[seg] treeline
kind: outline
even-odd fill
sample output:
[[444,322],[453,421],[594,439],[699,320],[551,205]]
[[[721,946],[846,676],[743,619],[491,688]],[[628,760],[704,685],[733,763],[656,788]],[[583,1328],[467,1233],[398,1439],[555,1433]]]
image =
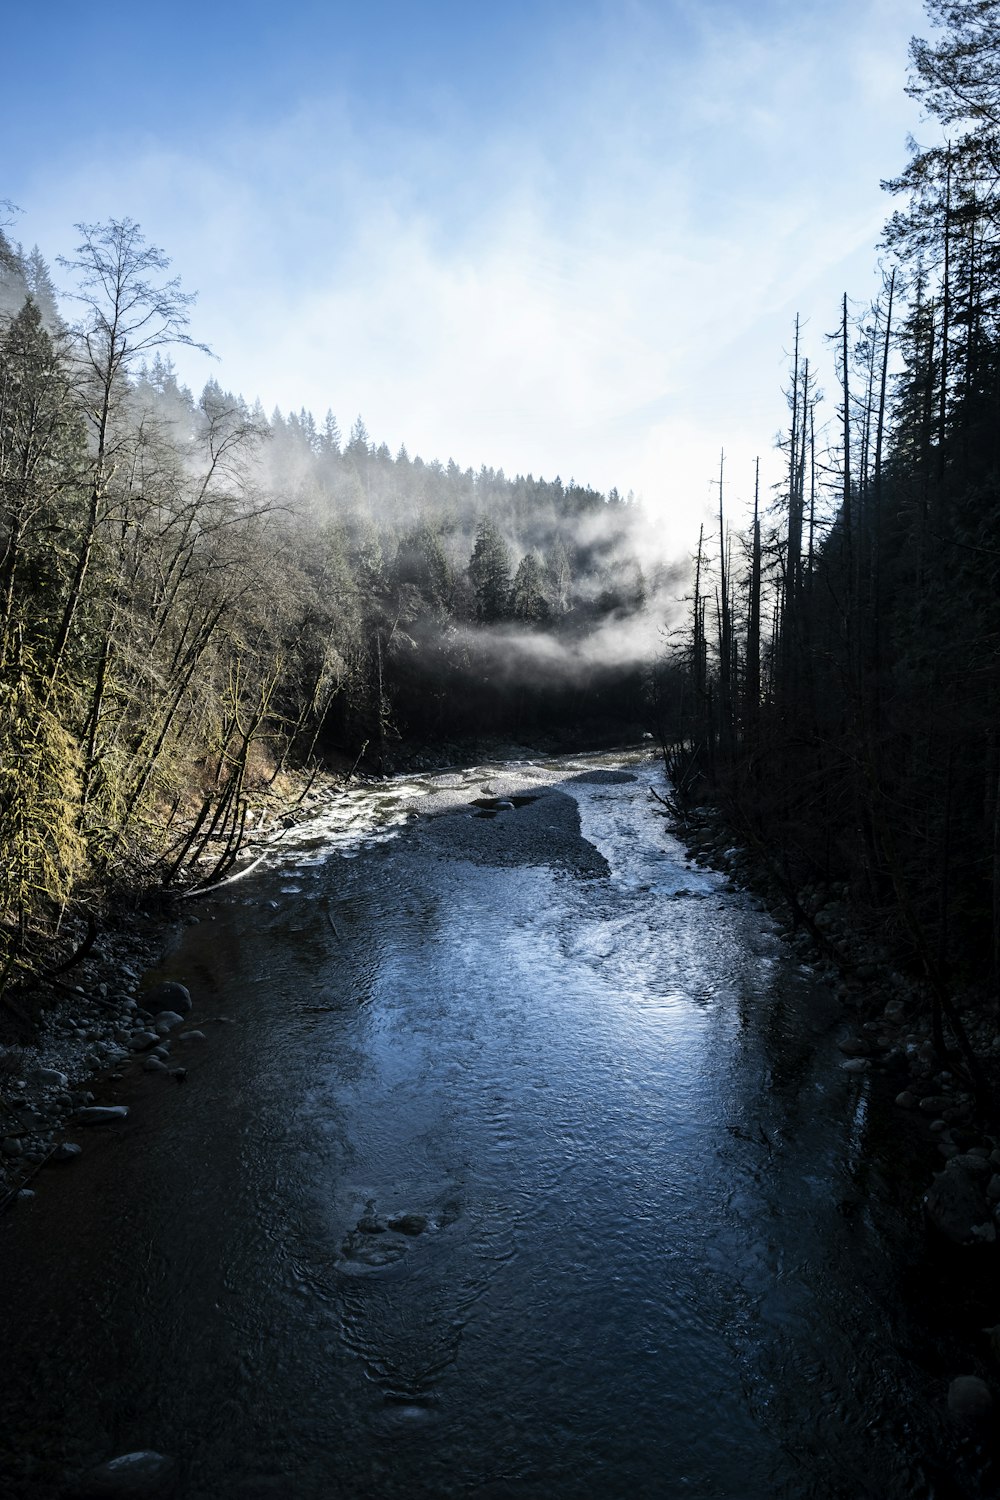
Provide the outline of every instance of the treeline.
[[[359,418],[345,441],[330,414],[319,428],[309,412],[268,417],[211,381],[197,400],[177,381],[168,350],[191,343],[191,300],[136,224],[125,220],[78,227],[82,243],[60,266],[74,301],[60,301],[44,258],[0,235],[0,989],[57,929],[66,904],[110,882],[155,869],[166,883],[195,866],[204,879],[223,871],[246,833],[249,788],[332,752],[379,767],[399,740],[512,729],[619,703],[624,688],[613,672],[589,673],[589,686],[569,669],[590,633],[643,608],[647,587],[630,541],[633,504],[581,486],[432,463],[373,444]],[[548,661],[532,692],[527,665]]]
[[927,11],[942,35],[933,43],[913,41],[910,91],[945,128],[941,145],[914,149],[906,172],[885,186],[902,201],[885,228],[885,280],[878,301],[858,317],[844,299],[834,340],[837,385],[835,413],[827,423],[799,326],[795,329],[788,394],[787,477],[774,504],[758,494],[748,530],[729,529],[720,473],[719,531],[699,546],[689,624],[678,650],[688,697],[670,730],[679,789],[692,795],[700,777],[713,781],[746,833],[771,851],[806,920],[834,894],[846,892],[873,917],[892,952],[919,967],[933,990],[939,1042],[957,985],[998,983],[1000,962],[1000,221],[996,191],[1000,161],[1000,4],[995,0],[929,0]]

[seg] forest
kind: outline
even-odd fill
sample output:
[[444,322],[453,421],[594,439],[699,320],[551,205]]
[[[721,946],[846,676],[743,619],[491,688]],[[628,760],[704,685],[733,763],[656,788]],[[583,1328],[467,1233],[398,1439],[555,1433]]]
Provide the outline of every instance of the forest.
[[569,483],[427,461],[371,440],[359,416],[345,439],[333,415],[263,413],[210,381],[197,399],[177,381],[169,350],[195,342],[190,323],[193,300],[136,223],[125,219],[77,227],[81,243],[57,264],[72,291],[59,299],[46,260],[0,234],[0,986],[32,970],[71,910],[91,910],[108,890],[218,877],[232,862],[248,830],[252,795],[290,768],[357,767],[379,775],[412,749],[491,734],[586,733],[588,726],[638,722],[643,677],[655,652],[666,576],[645,576],[637,551],[634,499]]
[[676,647],[686,683],[685,703],[664,726],[681,809],[711,788],[745,841],[764,852],[801,920],[810,923],[831,892],[847,897],[891,960],[921,975],[929,987],[939,1050],[949,1026],[961,1046],[965,1035],[954,997],[964,991],[995,999],[1000,967],[1000,308],[1000,6],[993,0],[931,0],[926,7],[938,37],[911,43],[910,90],[942,137],[927,149],[913,143],[907,170],[884,186],[896,202],[881,240],[882,290],[871,306],[858,309],[844,297],[832,341],[837,378],[832,416],[825,411],[799,321],[791,339],[787,429],[781,439],[786,476],[776,496],[757,496],[748,528],[727,524],[725,464],[719,467],[719,519],[699,541],[686,627]]
[[78,247],[60,260],[61,296],[41,252],[0,236],[0,894],[4,983],[31,967],[71,907],[87,905],[113,885],[219,874],[247,835],[251,793],[291,768],[333,763],[385,772],[410,751],[485,736],[657,732],[674,780],[678,812],[710,793],[743,839],[762,851],[806,922],[812,897],[838,888],[866,911],[893,958],[918,969],[931,985],[940,1039],[956,983],[995,988],[1000,969],[1000,453],[1000,3],[996,0],[927,0],[936,40],[912,42],[910,89],[941,137],[885,186],[894,202],[879,249],[883,288],[871,305],[829,309],[836,390],[826,406],[802,320],[791,329],[783,482],[755,499],[749,525],[734,524],[729,494],[754,479],[718,469],[718,513],[689,558],[672,569],[647,563],[632,496],[391,452],[357,419],[345,437],[333,414],[265,412],[211,380],[197,398],[178,382],[169,351],[194,342],[191,296],[131,219],[78,226]]

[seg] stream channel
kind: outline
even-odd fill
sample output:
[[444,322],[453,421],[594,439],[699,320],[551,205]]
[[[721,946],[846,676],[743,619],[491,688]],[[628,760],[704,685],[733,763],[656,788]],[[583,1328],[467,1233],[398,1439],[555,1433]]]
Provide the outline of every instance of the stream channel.
[[185,1050],[186,1082],[132,1068],[100,1096],[131,1106],[121,1125],[79,1133],[85,1156],[37,1179],[38,1198],[0,1223],[4,1306],[0,1420],[39,1460],[16,1494],[48,1500],[55,1470],[74,1472],[131,1449],[154,1448],[177,1459],[181,1500],[461,1497],[741,1500],[907,1500],[939,1494],[925,1461],[947,1440],[936,1413],[945,1389],[904,1353],[898,1282],[911,1228],[895,1204],[871,1076],[844,1070],[835,1045],[844,1023],[827,987],[785,949],[769,915],[717,873],[692,866],[650,793],[663,770],[647,753],[618,752],[421,775],[351,792],[325,818],[291,832],[257,872],[192,904],[156,975],[186,982],[207,1041]]

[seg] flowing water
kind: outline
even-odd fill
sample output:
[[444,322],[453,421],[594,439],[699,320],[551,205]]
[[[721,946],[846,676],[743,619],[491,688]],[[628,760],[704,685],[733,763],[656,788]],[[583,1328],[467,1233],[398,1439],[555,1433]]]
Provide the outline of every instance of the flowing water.
[[[177,1456],[184,1500],[349,1497],[695,1497],[907,1500],[936,1493],[923,1461],[936,1444],[937,1385],[901,1350],[897,1285],[905,1237],[879,1164],[879,1113],[868,1076],[843,1071],[835,1047],[839,1018],[827,989],[786,954],[768,916],[717,874],[692,867],[649,796],[661,773],[649,758],[600,755],[514,767],[523,796],[497,808],[500,767],[407,780],[353,794],[326,820],[290,834],[267,868],[197,905],[198,924],[183,928],[163,970],[189,983],[209,1040],[186,1053],[187,1083],[136,1073],[114,1087],[132,1109],[125,1126],[89,1135],[79,1164],[39,1179],[39,1198],[2,1224],[7,1319],[1,1416],[39,1463],[16,1493],[44,1497],[59,1471],[146,1446]],[[425,816],[445,788],[459,811]]]

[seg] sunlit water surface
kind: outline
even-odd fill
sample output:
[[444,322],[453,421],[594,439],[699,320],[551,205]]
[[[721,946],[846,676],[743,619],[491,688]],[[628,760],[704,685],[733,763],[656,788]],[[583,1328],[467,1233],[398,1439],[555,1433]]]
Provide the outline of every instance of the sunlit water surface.
[[[661,778],[653,760],[593,755],[533,768],[536,780],[576,799],[583,835],[604,855],[611,874],[453,859],[413,813],[434,777],[358,793],[317,825],[290,835],[270,868],[201,903],[165,968],[190,983],[209,1037],[183,1085],[139,1074],[117,1088],[133,1107],[125,1129],[87,1137],[88,1154],[3,1225],[10,1315],[6,1348],[8,1422],[54,1464],[81,1465],[144,1446],[177,1456],[185,1500],[355,1496],[727,1497],[732,1500],[922,1496],[928,1393],[895,1348],[893,1224],[871,1213],[869,1079],[840,1070],[830,993],[785,954],[768,917],[716,875],[690,866],[647,789]],[[484,768],[448,779],[474,806]],[[633,779],[604,784],[573,777],[623,764]]]

